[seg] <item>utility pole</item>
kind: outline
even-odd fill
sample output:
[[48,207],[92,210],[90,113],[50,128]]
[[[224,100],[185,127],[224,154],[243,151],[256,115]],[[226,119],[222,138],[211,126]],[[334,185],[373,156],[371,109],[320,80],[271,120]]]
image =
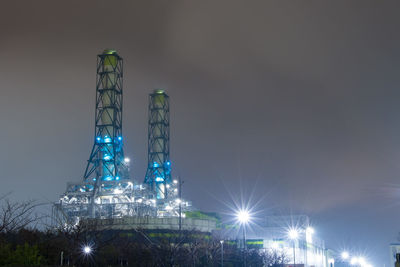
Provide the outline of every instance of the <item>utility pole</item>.
[[182,209],[181,205],[182,201],[182,186],[184,182],[184,181],[181,180],[181,176],[179,176],[179,230],[181,233],[182,227]]
[[220,240],[221,246],[221,267],[223,267],[224,263],[224,258],[223,260],[224,253],[223,248],[224,250],[223,243],[224,245],[224,240]]

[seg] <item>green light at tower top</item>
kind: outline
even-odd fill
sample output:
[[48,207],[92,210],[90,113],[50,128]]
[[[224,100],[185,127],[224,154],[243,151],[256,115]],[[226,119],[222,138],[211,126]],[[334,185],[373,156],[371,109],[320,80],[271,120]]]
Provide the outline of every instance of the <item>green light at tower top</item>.
[[165,91],[162,89],[156,89],[155,88],[154,93],[159,94],[165,94]]
[[103,54],[114,55],[112,54],[117,54],[117,51],[113,49],[105,49],[103,52]]

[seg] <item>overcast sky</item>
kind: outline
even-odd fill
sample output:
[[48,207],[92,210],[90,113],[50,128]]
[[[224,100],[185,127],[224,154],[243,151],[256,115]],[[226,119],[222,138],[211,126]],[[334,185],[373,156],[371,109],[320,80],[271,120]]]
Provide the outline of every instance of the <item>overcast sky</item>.
[[367,253],[377,266],[388,263],[390,242],[396,241],[399,228],[400,166],[400,59],[399,14],[400,2],[395,1],[182,1],[2,1],[0,21],[0,167],[1,193],[12,191],[15,197],[55,201],[65,189],[67,181],[80,181],[93,143],[94,121],[96,55],[106,48],[115,48],[124,59],[124,124],[125,152],[132,160],[131,176],[141,181],[145,174],[147,146],[147,95],[155,88],[164,88],[171,97],[171,156],[175,174],[185,179],[184,196],[201,210],[222,212],[228,208],[222,202],[230,202],[229,191],[237,200],[242,189],[245,199],[253,191],[253,201],[263,200],[259,207],[265,214],[302,213],[310,216],[318,234],[324,238],[328,246],[337,249],[344,247]]

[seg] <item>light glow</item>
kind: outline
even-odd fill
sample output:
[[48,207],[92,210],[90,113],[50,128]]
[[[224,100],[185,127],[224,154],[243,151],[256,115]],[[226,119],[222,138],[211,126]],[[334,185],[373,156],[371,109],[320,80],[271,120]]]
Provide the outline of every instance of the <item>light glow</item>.
[[350,262],[351,265],[355,265],[358,264],[358,258],[354,257],[353,257]]
[[289,228],[288,235],[289,239],[293,240],[297,240],[299,236],[299,231],[297,229],[293,228],[291,228],[290,230]]
[[315,230],[311,227],[307,227],[306,230],[306,242],[312,244],[312,237],[315,232]]
[[347,251],[343,251],[341,254],[341,258],[344,260],[350,259],[349,258],[350,256],[348,252]]
[[236,215],[237,219],[241,224],[245,224],[249,222],[250,220],[250,215],[248,211],[246,210],[239,210]]
[[360,257],[358,258],[358,262],[361,266],[365,266],[366,264],[366,260],[362,257]]
[[121,194],[123,191],[120,189],[114,189],[114,194]]
[[82,250],[84,254],[88,255],[92,253],[92,248],[90,246],[86,245],[85,245]]

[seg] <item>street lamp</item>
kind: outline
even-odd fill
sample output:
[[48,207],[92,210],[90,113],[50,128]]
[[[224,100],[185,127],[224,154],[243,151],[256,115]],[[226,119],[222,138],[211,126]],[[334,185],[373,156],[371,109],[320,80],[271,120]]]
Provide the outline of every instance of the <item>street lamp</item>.
[[315,232],[314,228],[310,227],[307,227],[305,231],[306,233],[306,242],[311,244],[312,242],[312,237]]
[[364,267],[366,265],[366,261],[363,257],[359,257],[358,260],[359,265]]
[[355,265],[359,263],[358,258],[356,257],[352,257],[350,263],[351,265]]
[[308,265],[308,261],[309,257],[308,256],[308,247],[312,245],[313,241],[313,236],[315,232],[314,228],[310,226],[308,226],[305,230],[306,241],[305,248],[305,264]]
[[236,218],[237,216],[238,221],[242,224],[247,224],[250,220],[250,215],[248,211],[246,210],[239,210],[237,213]]
[[288,235],[289,239],[291,239],[293,243],[293,263],[295,267],[296,264],[295,247],[295,244],[299,236],[299,231],[295,228],[291,228],[290,230],[289,228]]
[[83,253],[87,256],[91,254],[92,250],[92,248],[90,246],[86,245],[83,247]]
[[224,262],[223,257],[224,254],[223,249],[224,240],[220,240],[221,246],[221,267],[223,267]]
[[350,256],[348,252],[347,251],[343,251],[341,254],[342,261],[343,260],[345,261],[348,260]]
[[241,209],[237,212],[236,217],[237,219],[240,224],[242,225],[243,229],[243,251],[244,255],[243,256],[244,262],[244,266],[246,266],[246,255],[245,255],[247,251],[245,250],[247,249],[246,242],[246,225],[250,222],[251,218],[249,211],[245,209]]
[[246,248],[246,226],[250,221],[251,217],[248,210],[242,209],[238,211],[236,215],[238,222],[242,225],[243,229],[243,243],[244,241],[243,247]]

